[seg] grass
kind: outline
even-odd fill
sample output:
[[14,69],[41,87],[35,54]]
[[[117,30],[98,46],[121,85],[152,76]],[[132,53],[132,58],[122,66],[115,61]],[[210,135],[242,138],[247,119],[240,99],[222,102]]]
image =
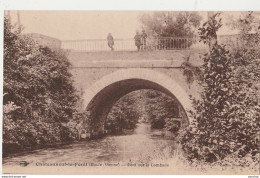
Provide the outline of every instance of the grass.
[[191,162],[187,160],[180,148],[173,150],[169,147],[167,147],[162,150],[155,150],[151,155],[151,152],[148,152],[142,155],[140,155],[133,161],[145,163],[147,162],[152,163],[165,163],[169,164],[169,168],[171,168],[171,174],[214,174],[235,175],[259,175],[259,162],[255,162],[249,157],[238,159],[233,158],[229,157],[224,160],[219,161],[214,163],[208,163],[196,161],[191,163]]

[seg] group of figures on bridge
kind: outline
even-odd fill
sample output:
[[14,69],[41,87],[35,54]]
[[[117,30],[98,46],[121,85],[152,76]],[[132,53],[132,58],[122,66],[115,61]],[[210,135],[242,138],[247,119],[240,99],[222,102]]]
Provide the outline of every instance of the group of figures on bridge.
[[143,29],[141,35],[137,30],[135,37],[134,36],[135,41],[135,45],[136,45],[138,51],[140,51],[140,49],[143,50],[147,49],[146,48],[146,38],[149,36],[145,33],[145,29],[144,31]]
[[[142,50],[146,50],[146,40],[148,36],[145,31],[146,30],[142,30],[142,32],[140,35],[139,31],[136,31],[136,35],[134,37],[135,42],[135,46],[136,46],[138,51]],[[110,51],[114,51],[114,39],[111,33],[109,33],[107,37],[108,47],[112,50]]]

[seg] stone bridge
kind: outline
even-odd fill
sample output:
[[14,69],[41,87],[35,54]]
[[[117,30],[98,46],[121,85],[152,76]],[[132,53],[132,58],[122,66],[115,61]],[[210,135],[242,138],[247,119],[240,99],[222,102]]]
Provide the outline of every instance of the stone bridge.
[[68,51],[68,58],[72,65],[71,71],[74,79],[76,88],[81,91],[83,100],[82,109],[86,109],[90,112],[91,118],[97,121],[92,127],[92,132],[96,134],[101,133],[104,131],[103,125],[108,114],[113,105],[123,96],[133,91],[143,89],[151,89],[160,91],[172,97],[179,105],[181,118],[188,121],[185,123],[191,122],[187,115],[186,111],[192,109],[191,102],[189,98],[189,95],[197,96],[199,87],[196,83],[190,85],[187,83],[182,70],[181,65],[188,57],[190,62],[196,65],[202,64],[200,58],[207,50],[159,50],[157,51],[116,51],[94,52],[84,52]]
[[201,65],[201,56],[207,52],[207,46],[199,42],[197,38],[162,38],[150,39],[149,46],[147,41],[147,48],[137,52],[133,39],[115,39],[115,51],[110,51],[105,40],[80,40],[64,41],[39,34],[26,34],[35,40],[39,45],[48,46],[54,49],[57,48],[67,51],[67,56],[72,65],[71,71],[77,90],[82,92],[82,110],[88,110],[93,121],[91,127],[93,135],[104,132],[104,123],[109,112],[114,104],[122,97],[130,92],[142,89],[153,89],[164,93],[173,98],[179,104],[179,117],[187,124],[191,121],[187,114],[187,110],[192,110],[191,102],[188,95],[198,96],[199,87],[196,83],[188,84],[183,74],[181,64],[187,59],[195,65]]

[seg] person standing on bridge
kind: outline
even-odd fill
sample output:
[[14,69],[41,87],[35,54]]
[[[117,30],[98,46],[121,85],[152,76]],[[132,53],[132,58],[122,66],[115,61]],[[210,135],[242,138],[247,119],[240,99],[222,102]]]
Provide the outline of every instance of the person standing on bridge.
[[112,52],[114,50],[113,45],[114,47],[114,40],[112,35],[111,34],[110,32],[107,37],[107,38],[109,49],[110,47]]
[[146,39],[148,36],[145,32],[145,30],[142,30],[141,39],[142,46],[142,50],[146,50]]
[[139,51],[140,50],[141,42],[141,36],[137,30],[135,37],[134,36],[135,42],[136,47],[137,45],[137,50]]

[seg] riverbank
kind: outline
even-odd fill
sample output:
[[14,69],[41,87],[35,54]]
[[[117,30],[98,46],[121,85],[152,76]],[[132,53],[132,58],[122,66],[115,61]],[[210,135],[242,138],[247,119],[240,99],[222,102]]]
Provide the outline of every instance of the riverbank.
[[[257,165],[253,166],[253,165],[246,167],[234,165],[232,166],[227,165],[225,166],[218,163],[212,164],[191,163],[187,161],[183,155],[179,152],[175,151],[173,157],[165,159],[162,157],[158,157],[148,162],[141,161],[143,159],[135,160],[130,160],[122,162],[110,161],[103,161],[97,162],[94,160],[87,159],[83,161],[79,159],[75,162],[73,158],[69,159],[68,157],[58,160],[54,158],[50,159],[43,159],[45,160],[35,158],[35,162],[34,163],[27,159],[27,163],[30,163],[26,167],[22,167],[16,164],[9,164],[5,162],[3,164],[3,172],[6,173],[14,172],[19,173],[25,173],[37,174],[41,173],[46,174],[46,168],[49,174],[68,174],[75,171],[79,174],[109,174],[113,173],[122,174],[147,174],[148,171],[150,175],[151,174],[175,174],[210,175],[250,175],[255,175],[259,174],[259,169]],[[56,157],[61,157],[62,151],[55,152]],[[164,154],[167,155],[167,149],[163,149]],[[22,158],[15,158],[18,162]],[[76,152],[71,152],[74,154]],[[41,157],[41,154],[38,155]],[[74,156],[78,157],[77,155]]]
[[259,163],[253,161],[250,157],[242,158],[235,158],[227,157],[226,159],[222,160],[212,163],[198,162],[200,161],[189,162],[186,158],[182,153],[181,151],[176,150],[174,155],[170,160],[169,158],[168,164],[173,165],[175,165],[175,168],[180,170],[185,174],[212,174],[233,175],[255,175],[259,174]]
[[66,145],[79,142],[80,141],[76,141],[72,142],[68,142],[52,144],[44,145],[35,145],[31,147],[23,148],[16,148],[12,150],[7,150],[11,148],[9,147],[5,148],[3,145],[3,150],[6,150],[4,151],[3,152],[2,157],[4,158],[8,157],[12,157],[28,154],[36,152],[40,150],[47,149],[53,149],[61,147],[65,145]]

